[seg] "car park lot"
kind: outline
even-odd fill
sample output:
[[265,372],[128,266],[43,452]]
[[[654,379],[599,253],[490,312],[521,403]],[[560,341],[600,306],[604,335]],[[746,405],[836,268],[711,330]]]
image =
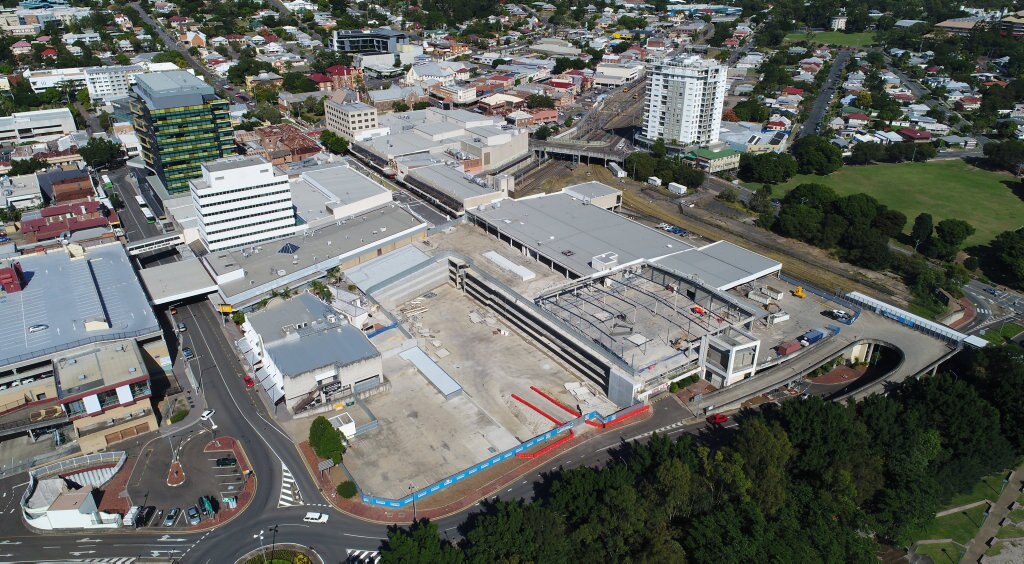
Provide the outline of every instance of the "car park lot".
[[[177,529],[187,529],[213,517],[223,507],[223,498],[236,496],[242,489],[245,479],[234,456],[227,451],[207,452],[203,449],[213,438],[210,431],[200,428],[182,440],[169,441],[165,439],[154,440],[143,449],[140,460],[128,484],[128,491],[134,505],[151,508],[145,518],[137,521],[136,527],[165,527]],[[178,486],[167,485],[169,467],[173,458],[172,447],[176,453],[185,477],[185,482]],[[176,507],[178,512],[169,524],[168,517]],[[192,516],[189,510],[194,507],[196,513]],[[207,505],[202,502],[203,496],[207,498]]]

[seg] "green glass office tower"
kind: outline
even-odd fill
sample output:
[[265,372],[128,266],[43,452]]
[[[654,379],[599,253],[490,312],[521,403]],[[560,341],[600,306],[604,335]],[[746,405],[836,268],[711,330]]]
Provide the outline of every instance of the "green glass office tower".
[[229,102],[217,96],[213,88],[200,79],[185,71],[137,74],[130,98],[130,106],[136,131],[140,141],[142,155],[147,167],[160,178],[166,189],[171,194],[189,191],[188,180],[201,176],[201,164],[234,154],[233,133],[229,118]]

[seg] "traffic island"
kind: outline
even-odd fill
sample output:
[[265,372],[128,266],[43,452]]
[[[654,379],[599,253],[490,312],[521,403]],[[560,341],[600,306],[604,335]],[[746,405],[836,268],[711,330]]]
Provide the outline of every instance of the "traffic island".
[[172,462],[168,471],[167,480],[167,485],[173,487],[178,487],[185,483],[186,479],[186,475],[180,461],[176,460]]
[[[251,551],[235,561],[235,564],[324,564],[322,557],[311,547],[293,544],[279,544],[261,547]],[[267,542],[273,542],[264,536],[261,540]]]
[[308,471],[316,479],[321,490],[336,509],[360,519],[384,523],[410,522],[414,519],[424,518],[437,519],[459,512],[496,493],[524,476],[535,473],[549,464],[551,459],[566,453],[593,438],[620,431],[623,427],[649,420],[652,416],[651,409],[644,409],[629,417],[624,417],[621,422],[602,426],[580,425],[570,437],[568,431],[523,452],[523,456],[513,456],[416,502],[415,508],[411,505],[400,508],[387,508],[363,503],[359,496],[347,499],[336,494],[337,485],[350,479],[342,464],[323,472],[317,470],[320,460],[306,441],[298,445]]

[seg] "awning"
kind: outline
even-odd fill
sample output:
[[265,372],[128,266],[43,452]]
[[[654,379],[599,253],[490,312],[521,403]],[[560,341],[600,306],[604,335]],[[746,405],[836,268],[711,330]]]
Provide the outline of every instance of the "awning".
[[236,348],[242,353],[244,354],[248,352],[253,348],[251,343],[247,339],[243,338],[235,342]]
[[245,353],[244,352],[245,357],[251,367],[258,359],[258,355],[255,350],[251,350]]

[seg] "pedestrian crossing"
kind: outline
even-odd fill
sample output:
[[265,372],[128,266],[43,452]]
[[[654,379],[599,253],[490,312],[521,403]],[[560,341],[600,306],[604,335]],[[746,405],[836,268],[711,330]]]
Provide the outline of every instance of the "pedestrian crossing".
[[110,558],[92,558],[75,560],[74,562],[94,563],[101,564],[130,564],[136,561],[136,557],[112,557]]
[[278,507],[288,507],[302,505],[300,493],[296,482],[293,475],[287,466],[282,465],[282,473],[281,494],[280,492]]
[[381,558],[379,551],[361,550],[347,549],[348,556],[347,557],[346,562],[353,564],[377,564]]
[[977,311],[978,313],[985,314],[990,314],[991,312],[990,310],[982,308],[978,308]]

